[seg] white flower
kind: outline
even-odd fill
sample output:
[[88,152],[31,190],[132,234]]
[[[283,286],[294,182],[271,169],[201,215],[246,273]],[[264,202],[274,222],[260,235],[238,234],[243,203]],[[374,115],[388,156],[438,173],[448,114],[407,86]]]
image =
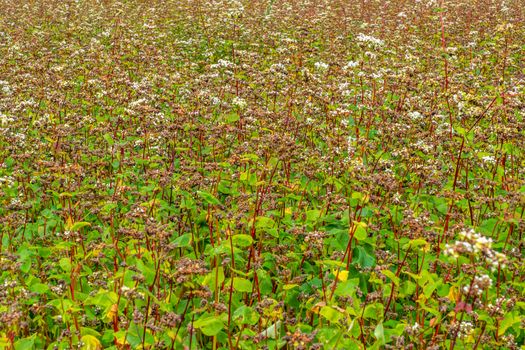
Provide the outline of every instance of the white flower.
[[270,71],[274,73],[280,72],[282,73],[286,73],[286,66],[284,64],[280,63],[274,63],[276,64],[272,64],[270,68]]
[[212,64],[211,67],[212,69],[223,68],[234,68],[235,66],[235,64],[228,60],[223,59],[219,59],[216,64]]
[[230,2],[233,6],[229,9],[228,14],[233,17],[237,17],[243,14],[244,10],[244,6],[243,5],[240,1],[234,0]]
[[365,54],[365,56],[369,57],[372,61],[373,60],[378,56],[374,53],[369,51],[366,51]]
[[483,162],[489,164],[495,164],[496,162],[496,160],[494,156],[488,155],[490,156],[483,156],[482,159]]
[[12,93],[12,89],[10,85],[7,81],[1,80],[0,81],[0,90],[6,95],[11,95]]
[[240,109],[243,109],[247,107],[247,102],[243,99],[237,96],[235,96],[232,101],[232,105],[235,106]]
[[409,118],[412,120],[416,121],[420,120],[424,118],[422,114],[420,112],[416,111],[412,111],[408,113]]
[[0,125],[8,125],[14,122],[15,121],[14,118],[10,117],[5,114],[1,112],[0,113]]
[[325,71],[329,68],[329,64],[322,62],[316,62],[314,65],[317,70],[321,71]]
[[474,327],[472,323],[472,322],[467,321],[463,321],[459,326],[459,330],[458,334],[459,338],[463,339],[469,336],[472,331],[473,331]]
[[384,44],[385,43],[381,40],[372,36],[366,35],[362,33],[359,33],[356,39],[357,40],[363,43],[368,44],[372,46],[383,46]]
[[498,267],[505,268],[508,261],[505,255],[492,249],[493,240],[476,232],[472,229],[462,231],[459,233],[460,241],[456,241],[454,244],[445,246],[444,254],[452,256],[456,258],[465,253],[468,255],[472,254],[482,259],[487,262],[492,270],[496,270]]
[[349,61],[343,68],[344,71],[349,70],[353,68],[355,68],[359,66],[359,62],[355,61]]

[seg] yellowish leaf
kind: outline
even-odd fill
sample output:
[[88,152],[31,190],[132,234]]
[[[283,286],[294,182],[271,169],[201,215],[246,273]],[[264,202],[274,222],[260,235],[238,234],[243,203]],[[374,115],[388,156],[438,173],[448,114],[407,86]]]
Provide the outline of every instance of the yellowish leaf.
[[118,304],[113,304],[109,310],[106,316],[107,316],[107,319],[112,320],[113,320],[116,315],[117,315],[118,311]]
[[457,299],[458,301],[459,293],[456,287],[454,286],[453,285],[450,289],[448,294],[447,297],[450,301],[455,302]]
[[341,270],[337,276],[339,280],[344,282],[345,281],[348,279],[349,271],[345,270]]
[[82,340],[83,345],[81,349],[84,350],[102,350],[102,345],[98,339],[94,336],[89,334],[81,337],[81,342]]

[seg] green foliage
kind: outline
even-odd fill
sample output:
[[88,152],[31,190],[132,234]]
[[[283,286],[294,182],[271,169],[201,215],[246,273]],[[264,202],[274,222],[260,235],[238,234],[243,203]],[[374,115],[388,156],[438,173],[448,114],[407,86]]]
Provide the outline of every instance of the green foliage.
[[3,1],[0,17],[0,350],[199,349],[445,349],[517,348],[525,342],[524,268],[525,136],[523,66],[525,31],[520,0],[509,0],[491,7],[490,2],[420,1],[267,1],[107,1]]

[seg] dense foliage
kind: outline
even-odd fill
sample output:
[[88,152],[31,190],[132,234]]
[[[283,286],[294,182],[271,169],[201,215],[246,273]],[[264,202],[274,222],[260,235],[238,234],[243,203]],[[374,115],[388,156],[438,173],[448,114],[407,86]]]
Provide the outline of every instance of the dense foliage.
[[525,341],[524,209],[525,205],[525,18],[522,0],[328,0],[26,1],[0,0],[0,295],[0,349],[409,349],[518,349]]

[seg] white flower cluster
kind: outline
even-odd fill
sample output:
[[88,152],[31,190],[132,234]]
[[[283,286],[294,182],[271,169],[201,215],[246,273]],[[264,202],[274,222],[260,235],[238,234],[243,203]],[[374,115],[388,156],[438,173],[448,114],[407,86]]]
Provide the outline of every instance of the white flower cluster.
[[213,69],[222,68],[234,68],[235,66],[236,65],[232,62],[228,60],[223,59],[219,59],[216,64],[212,64],[210,67]]
[[11,95],[12,93],[12,89],[10,85],[7,81],[1,80],[0,81],[0,90],[1,90],[3,94],[7,95]]
[[219,97],[215,96],[211,98],[211,104],[215,106],[220,104],[221,103],[221,99]]
[[338,85],[338,89],[341,93],[342,96],[348,97],[352,95],[352,88],[351,88],[349,83],[347,82],[343,82]]
[[74,233],[68,230],[66,230],[63,232],[57,231],[55,236],[62,237],[67,239]]
[[145,98],[139,98],[139,99],[129,102],[129,104],[128,104],[130,108],[135,108],[137,107],[148,103],[148,100]]
[[1,112],[0,113],[0,126],[7,126],[15,121],[14,118],[10,117],[5,114]]
[[232,101],[232,105],[240,109],[245,109],[247,106],[247,102],[243,99],[237,96],[235,96]]
[[489,303],[487,306],[488,311],[493,315],[500,315],[502,316],[504,312],[504,310],[502,307],[502,305],[508,301],[505,297],[500,297],[496,299],[495,304]]
[[8,187],[12,186],[15,182],[14,178],[11,176],[1,176],[0,179],[0,184],[1,184]]
[[467,338],[471,333],[474,329],[473,323],[468,321],[464,321],[460,323],[458,333],[458,337],[461,339]]
[[380,39],[376,38],[372,36],[361,33],[359,33],[356,39],[361,42],[364,43],[369,44],[373,46],[382,46],[384,45],[384,41]]
[[485,275],[477,276],[474,279],[474,280],[471,285],[467,285],[462,287],[462,292],[466,295],[480,296],[483,292],[485,290],[489,289],[492,285],[492,280],[488,275],[484,274]]
[[503,254],[492,249],[493,240],[475,232],[473,229],[470,229],[459,232],[460,240],[451,245],[447,244],[445,247],[444,254],[457,258],[461,255],[472,255],[480,257],[486,260],[486,262],[490,265],[492,270],[496,270],[499,266],[505,269],[507,261],[507,257]]
[[353,156],[356,150],[357,143],[357,139],[354,137],[350,135],[347,140],[347,149],[349,156]]
[[421,331],[421,327],[418,322],[416,322],[412,325],[406,325],[405,330],[405,332],[409,335],[416,335]]
[[424,117],[420,112],[416,111],[412,111],[408,113],[408,117],[412,120],[414,121],[418,121],[424,119]]
[[288,74],[288,72],[285,64],[281,63],[275,63],[270,66],[269,71],[274,77],[280,79],[284,79]]
[[485,163],[494,165],[496,162],[496,160],[494,156],[488,155],[490,156],[484,156],[482,157],[482,161]]
[[346,71],[359,66],[359,62],[355,61],[350,61],[343,67],[343,71],[344,70]]
[[231,8],[229,9],[228,14],[233,17],[237,17],[241,16],[244,12],[244,8],[243,4],[239,1],[235,0],[231,1],[230,2]]
[[322,62],[315,62],[314,67],[315,65],[316,70],[322,71],[326,71],[329,67],[329,64]]
[[269,70],[273,73],[287,73],[287,69],[285,65],[281,63],[276,63],[271,65]]

